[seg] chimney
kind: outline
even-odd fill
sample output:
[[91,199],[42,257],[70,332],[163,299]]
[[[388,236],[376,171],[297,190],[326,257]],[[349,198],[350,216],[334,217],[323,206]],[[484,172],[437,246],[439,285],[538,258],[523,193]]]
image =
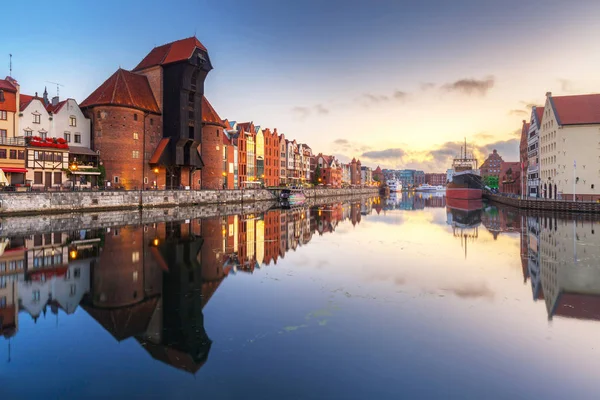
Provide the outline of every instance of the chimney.
[[552,96],[552,92],[546,92],[546,97],[551,97]]
[[55,106],[57,105],[59,101],[59,97],[58,96],[54,96],[52,99],[52,105]]

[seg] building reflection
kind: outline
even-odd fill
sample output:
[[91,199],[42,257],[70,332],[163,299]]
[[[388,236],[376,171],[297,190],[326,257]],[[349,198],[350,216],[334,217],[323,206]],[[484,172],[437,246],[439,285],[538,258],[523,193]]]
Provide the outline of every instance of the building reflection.
[[404,191],[402,192],[393,192],[386,198],[384,200],[383,210],[393,210],[397,209],[404,210],[421,210],[427,208],[442,208],[446,206],[446,200],[445,193],[442,192],[428,193],[409,191]]
[[0,333],[7,338],[14,336],[19,328],[19,316],[28,315],[35,320],[47,317],[48,311],[58,319],[60,310],[69,316],[80,307],[117,341],[134,339],[155,359],[183,371],[195,374],[208,359],[212,341],[205,329],[203,310],[226,278],[237,273],[252,273],[257,268],[275,264],[289,251],[295,251],[309,243],[314,233],[321,235],[334,231],[344,219],[355,225],[372,212],[378,200],[340,202],[311,208],[273,209],[261,214],[230,215],[215,218],[119,227],[4,238],[0,244]]

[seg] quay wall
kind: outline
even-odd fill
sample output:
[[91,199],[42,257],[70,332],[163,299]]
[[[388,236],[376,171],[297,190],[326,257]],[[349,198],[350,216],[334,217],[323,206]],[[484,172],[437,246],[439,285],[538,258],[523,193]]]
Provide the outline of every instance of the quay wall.
[[[239,204],[261,201],[273,201],[277,200],[276,192],[266,189],[256,189],[252,190],[176,190],[154,191],[86,191],[64,192],[10,192],[0,193],[0,215],[31,214],[61,213],[79,211],[124,210],[141,208],[172,207],[194,205],[223,204]],[[340,196],[351,196],[369,194],[377,195],[377,190],[372,188],[361,188],[357,189],[306,189],[304,194],[309,198]]]
[[596,213],[600,213],[600,203],[588,201],[552,200],[554,199],[534,199],[528,198],[522,199],[484,193],[483,197],[491,201],[523,209],[544,211],[565,212]]
[[[15,236],[24,236],[34,234],[79,230],[84,229],[112,228],[127,225],[137,225],[184,220],[188,219],[209,218],[230,215],[251,214],[259,214],[279,205],[273,201],[258,201],[254,202],[227,204],[210,204],[199,206],[180,206],[165,208],[154,208],[101,211],[79,211],[59,214],[53,213],[38,215],[21,215],[0,217],[0,237]],[[331,196],[308,199],[303,206],[307,207],[349,201],[365,201],[371,194],[363,194],[356,196]]]

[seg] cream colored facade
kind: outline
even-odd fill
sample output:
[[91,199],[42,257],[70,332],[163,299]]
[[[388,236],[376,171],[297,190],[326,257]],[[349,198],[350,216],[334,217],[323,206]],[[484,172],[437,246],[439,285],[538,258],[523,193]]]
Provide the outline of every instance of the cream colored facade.
[[594,199],[600,195],[600,124],[580,125],[559,125],[551,101],[551,93],[547,97],[539,135],[540,185],[540,197],[564,199],[573,200],[574,189],[576,197],[584,199]]

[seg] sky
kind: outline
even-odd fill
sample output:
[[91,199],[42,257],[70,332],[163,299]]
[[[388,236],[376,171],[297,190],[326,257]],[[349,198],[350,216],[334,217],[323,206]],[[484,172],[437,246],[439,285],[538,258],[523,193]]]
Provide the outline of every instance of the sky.
[[600,23],[600,2],[592,0],[509,0],[501,1],[393,0],[305,0],[299,3],[274,0],[233,1],[229,0],[114,1],[90,2],[29,0],[4,4],[4,40],[0,41],[0,75],[9,75],[9,53],[13,54],[13,74],[26,94],[42,93],[46,85],[51,96],[56,94],[57,86],[46,82],[59,82],[60,98],[71,97],[81,102],[118,68],[132,69],[153,47],[194,35],[205,45],[214,68],[207,77],[204,93],[222,118],[258,124],[310,145],[313,151],[336,155],[343,162],[358,157],[364,165],[386,168],[416,168],[431,172],[445,172],[464,139],[481,162],[495,148],[506,161],[517,161],[521,122],[530,118],[530,105],[544,105],[546,92],[563,95],[600,92]]

